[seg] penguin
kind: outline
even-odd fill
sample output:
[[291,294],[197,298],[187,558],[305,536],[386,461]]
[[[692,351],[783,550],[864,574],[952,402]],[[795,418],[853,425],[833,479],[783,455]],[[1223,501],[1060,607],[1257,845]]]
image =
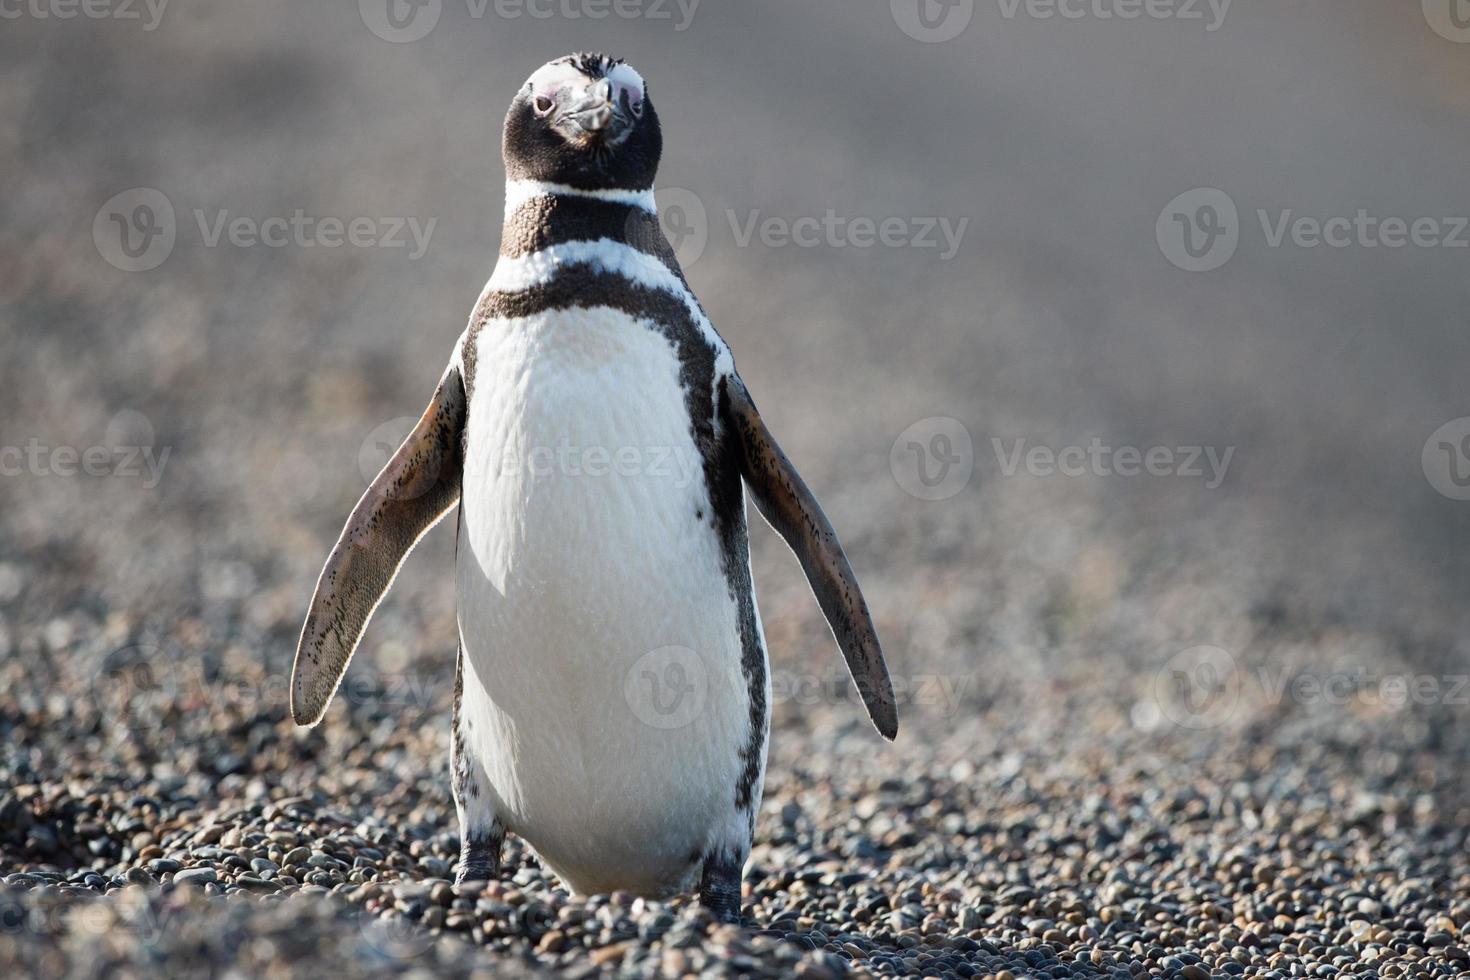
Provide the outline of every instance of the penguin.
[[742,876],[752,845],[765,773],[771,694],[767,651],[750,570],[745,493],[796,554],[877,731],[891,741],[898,731],[895,698],[872,616],[836,534],[813,495],[764,423],[726,345],[695,296],[659,224],[653,189],[663,135],[643,78],[630,64],[599,54],[578,54],[551,61],[533,73],[511,102],[504,124],[505,212],[499,257],[426,410],[354,508],[317,581],[294,660],[289,707],[298,726],[320,723],[370,618],[414,544],[458,504],[456,567],[457,653],[450,764],[461,843],[458,883],[497,876],[505,833],[517,834],[574,894],[628,892],[660,899],[692,891],[722,921],[739,921]]

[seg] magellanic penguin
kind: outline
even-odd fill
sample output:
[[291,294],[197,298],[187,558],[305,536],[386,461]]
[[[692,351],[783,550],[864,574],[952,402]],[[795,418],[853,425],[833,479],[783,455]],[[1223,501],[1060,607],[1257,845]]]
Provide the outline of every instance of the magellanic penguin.
[[520,835],[573,892],[666,896],[693,889],[720,918],[735,921],[764,778],[771,687],[749,562],[744,489],[798,557],[876,728],[889,740],[897,734],[897,709],[879,641],[856,579],[828,519],[762,420],[725,344],[696,300],[658,223],[653,186],[662,143],[659,122],[641,76],[627,63],[598,55],[574,55],[536,70],[512,101],[503,129],[507,188],[500,256],[428,408],[353,510],[319,578],[296,653],[291,690],[291,713],[300,726],[319,723],[372,613],[411,547],[459,502],[457,551],[458,658],[450,765],[462,843],[459,881],[496,876],[505,831]]

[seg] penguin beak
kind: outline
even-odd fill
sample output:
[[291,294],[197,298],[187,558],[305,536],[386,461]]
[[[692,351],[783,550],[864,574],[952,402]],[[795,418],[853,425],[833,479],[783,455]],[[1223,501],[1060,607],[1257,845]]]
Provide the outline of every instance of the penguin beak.
[[560,115],[562,120],[584,138],[597,138],[607,142],[615,142],[628,125],[628,121],[613,101],[613,85],[606,79],[602,79],[587,87],[583,96],[567,105]]

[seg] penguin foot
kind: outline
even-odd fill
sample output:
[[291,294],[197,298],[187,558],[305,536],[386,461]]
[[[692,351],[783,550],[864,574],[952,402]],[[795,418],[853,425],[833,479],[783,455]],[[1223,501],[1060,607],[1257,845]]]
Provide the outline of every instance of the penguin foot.
[[493,835],[477,835],[465,837],[461,846],[460,862],[455,877],[455,884],[460,885],[470,882],[491,880],[499,874],[500,854],[503,836]]
[[703,867],[699,889],[699,900],[701,905],[712,912],[720,922],[739,924],[741,916],[741,887],[742,863],[729,860],[716,854],[706,857]]
[[495,876],[495,872],[490,863],[482,861],[478,862],[469,862],[461,861],[455,876],[454,885],[459,886],[471,882],[488,881]]

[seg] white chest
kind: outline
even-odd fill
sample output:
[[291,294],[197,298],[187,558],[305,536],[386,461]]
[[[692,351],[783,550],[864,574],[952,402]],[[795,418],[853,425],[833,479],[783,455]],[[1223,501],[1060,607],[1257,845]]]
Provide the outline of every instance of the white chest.
[[644,891],[682,887],[690,855],[729,831],[742,745],[748,741],[748,695],[741,670],[737,607],[730,594],[674,348],[658,331],[618,311],[577,309],[489,323],[480,331],[468,425],[457,574],[471,752],[484,769],[501,822],[530,842],[573,887],[587,891],[638,885]]

